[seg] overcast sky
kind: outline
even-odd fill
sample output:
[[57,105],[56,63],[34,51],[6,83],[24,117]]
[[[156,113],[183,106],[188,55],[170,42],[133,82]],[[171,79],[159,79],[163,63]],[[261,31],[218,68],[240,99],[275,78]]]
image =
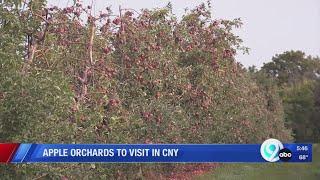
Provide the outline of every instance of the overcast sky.
[[[320,0],[213,0],[212,7],[214,18],[232,19],[240,17],[244,21],[244,26],[239,30],[234,32],[244,40],[244,45],[250,48],[250,55],[238,55],[236,59],[247,67],[253,65],[260,67],[265,62],[270,61],[272,56],[278,53],[281,53],[287,50],[301,50],[313,56],[320,56]],[[89,4],[93,1],[94,8],[97,13],[105,7],[111,5],[114,12],[117,12],[119,5],[124,8],[132,8],[138,10],[145,8],[150,8],[163,7],[170,1],[168,0],[82,0],[85,4]],[[170,0],[172,4],[174,13],[179,17],[183,14],[186,7],[190,8],[194,7],[202,2],[206,2],[206,0]],[[49,4],[58,5],[62,7],[72,3],[74,0],[49,0]]]

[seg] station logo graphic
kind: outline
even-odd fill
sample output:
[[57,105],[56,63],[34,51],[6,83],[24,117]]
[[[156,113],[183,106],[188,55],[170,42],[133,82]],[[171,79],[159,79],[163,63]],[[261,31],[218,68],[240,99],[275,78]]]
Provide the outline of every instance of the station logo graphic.
[[292,154],[290,150],[286,148],[285,149],[283,145],[279,140],[275,139],[269,139],[265,141],[261,144],[260,151],[261,155],[266,161],[271,162],[276,162],[280,160],[283,161],[287,161],[291,159]]

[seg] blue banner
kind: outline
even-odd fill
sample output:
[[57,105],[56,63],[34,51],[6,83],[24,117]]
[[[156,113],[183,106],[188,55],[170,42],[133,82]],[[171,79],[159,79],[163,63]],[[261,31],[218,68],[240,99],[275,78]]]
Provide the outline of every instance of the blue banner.
[[100,162],[107,163],[111,162],[132,163],[144,162],[155,163],[192,163],[227,162],[248,162],[252,163],[257,162],[293,162],[297,163],[312,162],[312,144],[284,144],[279,147],[273,144],[263,144],[178,144],[20,144],[11,161],[13,163],[38,163],[61,162]]

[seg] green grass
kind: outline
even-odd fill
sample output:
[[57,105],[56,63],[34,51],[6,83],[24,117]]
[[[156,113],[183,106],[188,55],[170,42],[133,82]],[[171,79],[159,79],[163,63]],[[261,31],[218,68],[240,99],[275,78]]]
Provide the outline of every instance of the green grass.
[[277,164],[276,163],[260,164],[255,163],[249,164],[223,164],[209,173],[194,178],[198,180],[214,179],[237,180],[241,179],[250,180],[256,180],[254,179],[263,180],[281,180],[290,179],[294,180],[298,179],[305,180],[320,180],[320,144],[313,144],[313,162],[304,164],[285,163]]

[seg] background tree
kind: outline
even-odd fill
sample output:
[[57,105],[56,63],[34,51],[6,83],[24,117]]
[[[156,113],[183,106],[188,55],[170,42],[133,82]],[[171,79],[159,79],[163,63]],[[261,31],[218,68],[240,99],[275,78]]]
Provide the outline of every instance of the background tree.
[[305,79],[310,79],[314,80],[319,79],[320,71],[319,58],[317,57],[306,56],[304,52],[300,51],[288,51],[281,54],[276,55],[273,57],[271,62],[264,64],[261,69],[267,73],[270,77],[275,78],[277,82],[280,86],[285,85],[291,85],[295,83],[299,83]]
[[319,134],[320,128],[319,123],[320,119],[319,110],[319,95],[320,65],[320,59],[317,57],[306,56],[302,51],[288,51],[273,57],[271,62],[265,64],[257,74],[269,77],[267,81],[257,81],[265,85],[272,81],[278,85],[279,92],[283,101],[286,118],[286,122],[292,127],[296,141],[319,142]]

